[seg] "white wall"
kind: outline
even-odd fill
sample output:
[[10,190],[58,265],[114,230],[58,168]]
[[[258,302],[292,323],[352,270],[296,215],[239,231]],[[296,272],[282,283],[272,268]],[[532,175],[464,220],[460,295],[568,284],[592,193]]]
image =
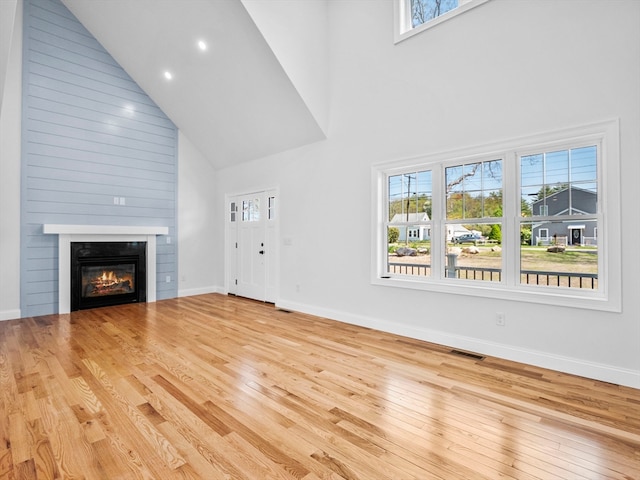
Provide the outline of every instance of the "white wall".
[[329,72],[328,57],[328,0],[307,0],[303,2],[287,0],[271,0],[267,2],[260,0],[242,0],[243,4],[275,55],[325,134],[327,133],[329,104],[328,79]]
[[[3,95],[0,111],[0,320],[19,318],[20,314],[20,166],[21,96],[22,40],[22,2],[19,1],[15,11],[15,24],[7,62],[6,76],[4,80],[4,92],[0,89],[0,95]],[[2,26],[6,24],[3,18]]]
[[216,200],[214,194],[215,173],[211,165],[181,131],[179,135],[178,194],[178,278],[179,283],[178,296],[194,295],[218,291],[216,280],[216,272],[214,260],[215,245],[212,240],[217,232],[214,220],[216,213]]
[[9,56],[11,47],[14,28],[14,21],[18,4],[17,0],[4,0],[0,2],[0,109],[2,105],[2,94],[4,90],[4,86],[6,75]]
[[[633,247],[639,235],[636,195],[639,176],[640,140],[640,63],[639,1],[616,1],[615,8],[603,9],[601,1],[560,1],[552,2],[495,0],[397,45],[393,45],[392,2],[347,0],[329,3],[330,73],[330,127],[327,141],[220,171],[216,180],[216,204],[222,204],[225,193],[279,186],[281,238],[292,238],[292,246],[281,244],[280,295],[278,305],[454,346],[640,388],[640,359],[639,282],[640,253]],[[491,143],[496,141],[592,123],[620,117],[622,166],[623,310],[622,314],[374,286],[370,284],[371,224],[370,167],[378,162]],[[506,312],[507,326],[495,326],[495,311]],[[223,266],[223,255],[218,250],[217,271]],[[223,245],[222,232],[217,233],[216,244]]]

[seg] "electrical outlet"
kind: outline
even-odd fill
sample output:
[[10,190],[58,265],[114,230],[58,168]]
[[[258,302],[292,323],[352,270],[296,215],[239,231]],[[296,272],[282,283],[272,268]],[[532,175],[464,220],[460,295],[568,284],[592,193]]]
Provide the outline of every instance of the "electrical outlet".
[[506,317],[504,313],[502,312],[497,312],[496,315],[496,325],[499,326],[505,326],[506,324]]
[[170,283],[171,281],[171,277],[167,275],[165,279],[166,283]]

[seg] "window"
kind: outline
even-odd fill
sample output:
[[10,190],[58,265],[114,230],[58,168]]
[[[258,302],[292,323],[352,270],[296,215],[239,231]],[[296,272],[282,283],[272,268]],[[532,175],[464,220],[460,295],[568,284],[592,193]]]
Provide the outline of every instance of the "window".
[[411,23],[412,28],[417,27],[442,15],[458,7],[458,0],[409,0],[410,7]]
[[270,220],[274,220],[275,218],[275,196],[269,196],[268,199],[268,219]]
[[395,26],[394,30],[396,43],[415,34],[425,30],[454,17],[488,1],[489,0],[395,0]]
[[427,170],[420,171],[407,171],[397,175],[388,175],[387,180],[387,193],[385,230],[387,234],[387,249],[393,248],[397,261],[387,262],[386,273],[401,274],[412,274],[417,273],[428,276],[430,271],[430,259],[429,252],[431,241],[430,221],[431,210],[432,186],[431,171]]
[[482,257],[475,253],[470,254],[465,265],[459,264],[460,253],[476,252],[477,248],[471,250],[464,246],[467,242],[475,247],[486,240],[491,240],[500,243],[502,227],[503,197],[502,159],[492,159],[444,167],[445,196],[446,206],[445,221],[446,229],[442,244],[449,242],[459,245],[461,252],[452,248],[447,251],[446,260],[447,278],[469,278],[486,281],[501,281],[502,266],[501,251],[495,248]]
[[594,237],[599,222],[598,209],[598,179],[597,171],[600,143],[587,139],[580,147],[537,152],[529,154],[521,154],[518,159],[520,170],[520,226],[521,238],[531,238],[533,230],[546,233],[548,248],[543,252],[539,252],[538,243],[532,238],[530,242],[521,242],[520,261],[521,283],[597,289],[598,279],[598,245],[586,243],[586,236]]
[[620,307],[620,225],[618,188],[619,170],[618,121],[614,121],[486,146],[380,165],[373,168],[377,206],[372,283],[438,291],[618,311]]
[[258,198],[248,200],[242,200],[242,216],[241,218],[242,222],[255,222],[260,221],[260,199]]
[[540,227],[536,236],[534,237],[532,236],[530,241],[535,242],[535,245],[548,245],[549,239],[549,232],[548,228],[544,228]]
[[234,202],[230,202],[230,218],[229,216],[230,222],[235,222],[236,220],[236,209],[237,211],[236,203]]

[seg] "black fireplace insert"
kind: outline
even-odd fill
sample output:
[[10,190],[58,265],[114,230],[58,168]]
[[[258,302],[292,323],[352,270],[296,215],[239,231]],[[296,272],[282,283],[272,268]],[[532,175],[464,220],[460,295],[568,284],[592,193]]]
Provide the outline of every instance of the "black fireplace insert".
[[129,303],[146,302],[146,242],[71,242],[71,311]]

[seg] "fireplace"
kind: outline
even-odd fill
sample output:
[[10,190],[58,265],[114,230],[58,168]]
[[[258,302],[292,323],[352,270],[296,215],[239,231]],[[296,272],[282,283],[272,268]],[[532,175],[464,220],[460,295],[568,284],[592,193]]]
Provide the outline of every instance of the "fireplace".
[[129,303],[146,302],[146,242],[135,242],[71,242],[71,274],[70,279],[71,311]]
[[167,236],[170,232],[167,226],[130,226],[108,225],[81,225],[43,224],[43,233],[58,236],[58,313],[63,314],[71,313],[71,293],[70,289],[71,281],[71,244],[75,242],[146,242],[146,276],[145,280],[146,288],[146,303],[156,302],[156,261],[157,235]]

